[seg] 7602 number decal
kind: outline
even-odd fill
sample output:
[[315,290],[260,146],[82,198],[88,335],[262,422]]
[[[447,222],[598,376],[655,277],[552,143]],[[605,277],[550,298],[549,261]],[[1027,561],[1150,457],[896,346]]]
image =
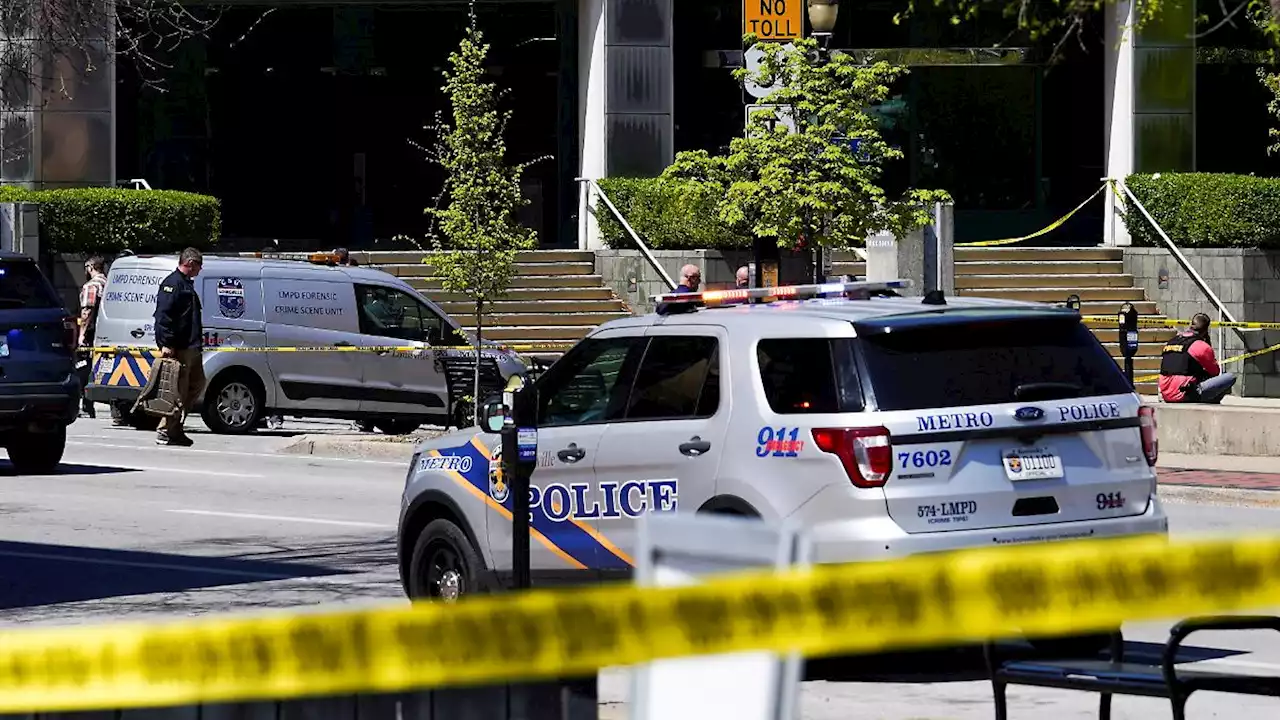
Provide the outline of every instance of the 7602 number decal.
[[948,466],[952,464],[952,456],[951,451],[946,449],[937,451],[932,450],[928,451],[902,452],[897,453],[898,464],[899,468],[918,468]]

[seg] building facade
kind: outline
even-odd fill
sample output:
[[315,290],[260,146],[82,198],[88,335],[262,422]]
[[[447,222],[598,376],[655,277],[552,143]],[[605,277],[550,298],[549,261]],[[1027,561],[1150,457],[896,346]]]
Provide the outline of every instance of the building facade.
[[[101,40],[45,60],[34,83],[6,83],[0,122],[0,182],[52,187],[145,179],[154,187],[209,193],[223,199],[225,233],[248,244],[290,240],[302,246],[366,246],[402,235],[421,238],[431,231],[421,209],[434,204],[443,177],[418,147],[431,145],[436,114],[447,111],[440,76],[471,12],[464,1],[416,0],[376,3],[276,0],[232,5],[207,35],[184,42],[144,73],[127,57],[108,63]],[[1267,155],[1267,94],[1254,76],[1265,44],[1257,34],[1231,24],[1197,39],[1196,11],[1216,24],[1217,5],[1206,0],[1135,31],[1133,4],[1123,0],[1089,17],[1069,43],[1020,41],[999,11],[956,26],[931,7],[897,24],[901,1],[865,0],[843,3],[831,47],[895,60],[910,68],[879,112],[886,137],[907,155],[883,179],[891,193],[913,186],[947,189],[955,197],[957,241],[1012,237],[1042,228],[1097,190],[1103,179],[1135,172],[1203,170],[1275,174],[1275,161]],[[718,151],[743,130],[745,96],[730,74],[742,63],[743,4],[741,0],[492,0],[473,4],[490,45],[492,77],[506,92],[511,160],[534,161],[526,178],[526,221],[548,248],[578,245],[579,178],[656,175],[682,150]],[[1111,200],[1094,204],[1044,241],[1068,244],[1125,243],[1123,226],[1112,223]],[[36,39],[28,30],[0,38],[7,48]]]

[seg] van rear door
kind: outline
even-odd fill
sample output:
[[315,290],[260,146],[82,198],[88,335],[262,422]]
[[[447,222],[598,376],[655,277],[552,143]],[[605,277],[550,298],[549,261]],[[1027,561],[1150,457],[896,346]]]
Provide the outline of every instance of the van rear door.
[[118,262],[111,268],[104,296],[99,309],[95,343],[101,346],[136,346],[154,348],[154,319],[157,292],[161,281],[174,270],[167,266],[150,267],[140,265],[139,259],[131,262]]
[[1140,401],[1113,360],[1074,313],[1053,310],[963,309],[876,318],[856,323],[858,351],[875,408],[892,437],[894,469],[884,488],[889,514],[907,532],[929,532],[1046,524],[1142,514],[1155,490],[1155,475],[1147,461],[1140,429]]

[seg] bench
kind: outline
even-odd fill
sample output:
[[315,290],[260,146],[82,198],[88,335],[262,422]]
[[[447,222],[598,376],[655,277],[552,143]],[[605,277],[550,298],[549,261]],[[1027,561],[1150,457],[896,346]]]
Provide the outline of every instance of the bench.
[[1171,703],[1174,720],[1185,720],[1185,704],[1193,692],[1200,690],[1262,696],[1280,697],[1280,677],[1245,675],[1225,671],[1178,668],[1176,663],[1183,641],[1194,632],[1236,630],[1272,630],[1280,632],[1280,616],[1221,616],[1188,619],[1175,624],[1164,646],[1159,664],[1125,661],[1123,639],[1120,632],[1113,633],[1106,659],[1005,660],[1000,657],[995,644],[988,644],[984,652],[993,688],[996,720],[1008,720],[1006,689],[1010,684],[1076,690],[1100,693],[1100,720],[1111,720],[1111,695],[1126,695],[1168,698]]

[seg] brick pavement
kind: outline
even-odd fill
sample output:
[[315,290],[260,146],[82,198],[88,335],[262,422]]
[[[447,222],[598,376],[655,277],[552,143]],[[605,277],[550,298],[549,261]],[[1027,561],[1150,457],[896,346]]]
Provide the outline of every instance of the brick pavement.
[[1280,490],[1280,473],[1265,473],[1249,472],[1158,468],[1157,473],[1160,484],[1256,490]]

